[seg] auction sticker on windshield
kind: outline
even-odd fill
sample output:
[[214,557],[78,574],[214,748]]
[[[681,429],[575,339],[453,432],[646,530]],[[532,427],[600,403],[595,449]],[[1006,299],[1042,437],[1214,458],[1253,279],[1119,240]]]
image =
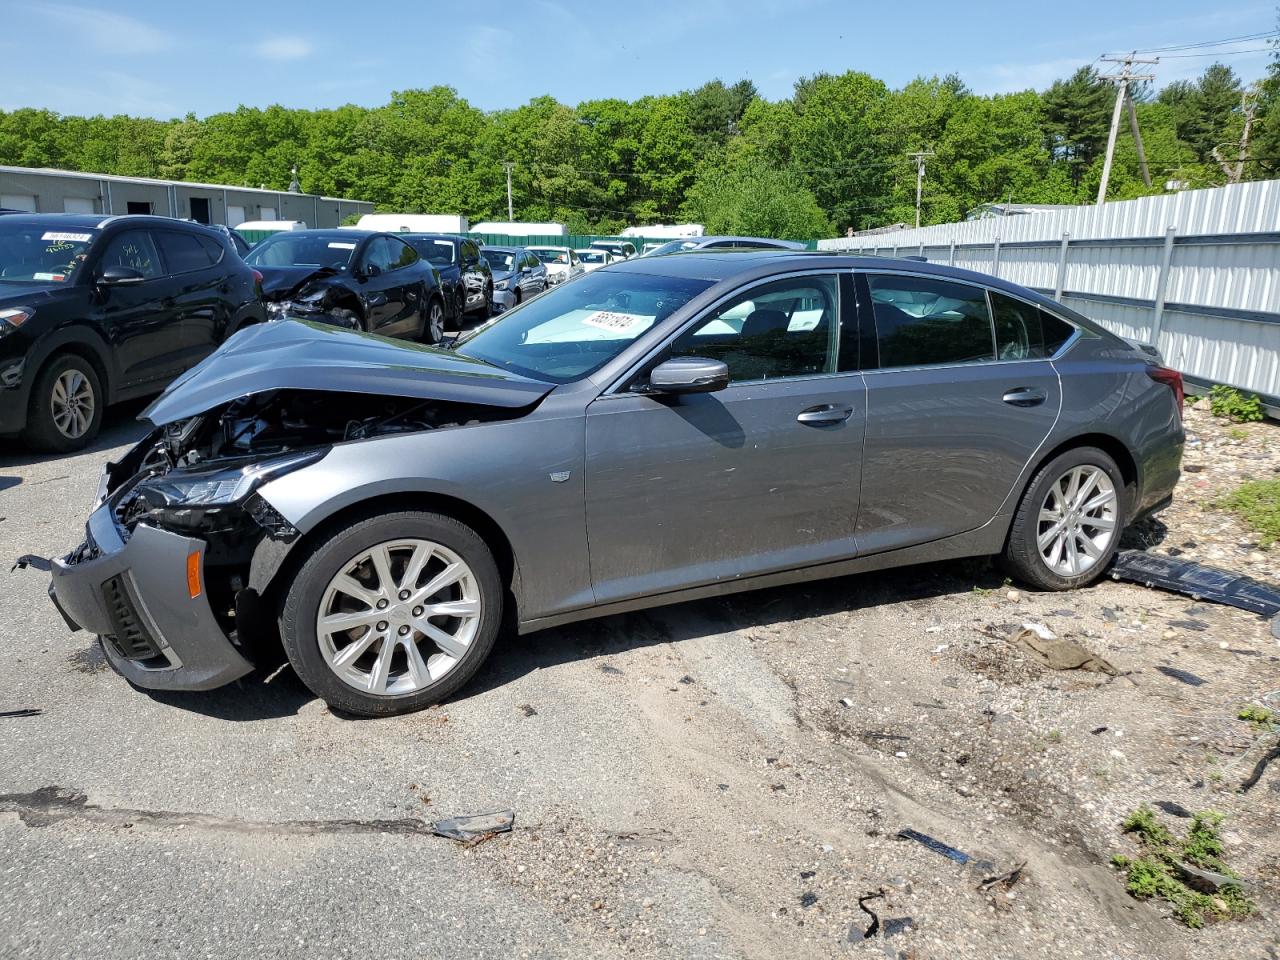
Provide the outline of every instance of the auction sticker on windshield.
[[61,232],[53,231],[43,233],[41,239],[44,241],[87,242],[92,239],[92,233]]
[[354,242],[344,242],[334,241],[327,244],[328,248],[335,249],[354,250],[356,245]]
[[581,322],[585,325],[620,333],[628,333],[634,328],[652,323],[653,317],[612,311],[596,311],[584,317]]

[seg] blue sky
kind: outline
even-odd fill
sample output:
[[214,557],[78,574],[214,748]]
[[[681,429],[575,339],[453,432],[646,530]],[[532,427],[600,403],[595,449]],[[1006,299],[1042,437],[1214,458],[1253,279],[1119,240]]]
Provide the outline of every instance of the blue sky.
[[[544,0],[386,4],[231,0],[209,5],[141,0],[120,4],[0,0],[0,108],[45,107],[66,113],[127,113],[165,117],[224,111],[239,105],[308,107],[383,103],[391,90],[447,84],[483,110],[513,107],[546,92],[567,103],[610,96],[628,98],[693,88],[707,80],[750,78],[769,99],[788,96],[797,77],[819,71],[865,70],[897,87],[919,74],[956,72],[978,93],[1039,88],[1106,53],[1243,36],[1276,28],[1276,4],[1246,0],[1214,9],[1202,0],[1166,0],[1156,3],[1080,0],[1073,2],[855,2],[848,0]],[[1225,60],[1247,80],[1262,75],[1268,56],[1260,40],[1227,44]],[[1196,75],[1214,58],[1185,56],[1204,50],[1181,50],[1154,68],[1159,84]]]

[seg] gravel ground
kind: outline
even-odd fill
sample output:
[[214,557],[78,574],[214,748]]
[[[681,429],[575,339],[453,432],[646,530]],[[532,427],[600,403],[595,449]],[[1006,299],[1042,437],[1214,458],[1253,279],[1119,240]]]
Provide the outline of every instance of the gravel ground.
[[[122,683],[83,634],[68,634],[44,596],[43,576],[0,572],[0,710],[42,708],[40,716],[0,719],[0,955],[7,957],[399,956],[540,957],[1017,957],[1270,958],[1280,955],[1275,915],[1280,889],[1280,762],[1245,793],[1238,788],[1278,737],[1234,718],[1245,703],[1280,705],[1280,648],[1257,616],[1113,581],[1069,596],[1012,589],[988,563],[972,560],[856,577],[611,618],[501,642],[489,666],[456,701],[411,717],[363,722],[332,715],[284,666],[205,695],[147,695]],[[1119,823],[1142,802],[1222,811],[1227,861],[1258,886],[1256,915],[1191,932],[1159,905],[1131,900],[1108,859],[1134,850]],[[1231,484],[1280,470],[1280,427],[1265,423],[1232,429],[1197,410],[1190,414],[1189,470],[1174,508],[1130,535],[1136,541],[1280,582],[1280,546],[1261,551],[1241,524],[1207,505]],[[0,446],[0,556],[60,553],[75,544],[102,459],[138,434],[131,409],[115,413],[97,450],[68,458],[35,458],[12,444]],[[1025,622],[1039,623],[1111,663],[1118,674],[1051,670],[1006,639]],[[385,823],[514,808],[517,829],[470,847]],[[985,861],[961,865],[896,834],[909,827]],[[982,892],[981,879],[1026,863],[1018,883]],[[86,797],[80,810],[47,805],[51,785]],[[864,941],[873,912],[881,928]]]

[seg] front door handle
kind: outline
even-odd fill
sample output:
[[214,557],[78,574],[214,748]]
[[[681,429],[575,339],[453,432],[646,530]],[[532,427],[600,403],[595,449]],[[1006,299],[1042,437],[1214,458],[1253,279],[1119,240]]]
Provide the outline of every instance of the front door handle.
[[804,424],[827,425],[845,422],[849,419],[853,412],[853,407],[845,405],[823,404],[803,410],[797,417],[797,421]]
[[1026,387],[1012,388],[1003,395],[1002,400],[1011,405],[1022,407],[1032,407],[1043,403],[1046,399],[1045,391]]

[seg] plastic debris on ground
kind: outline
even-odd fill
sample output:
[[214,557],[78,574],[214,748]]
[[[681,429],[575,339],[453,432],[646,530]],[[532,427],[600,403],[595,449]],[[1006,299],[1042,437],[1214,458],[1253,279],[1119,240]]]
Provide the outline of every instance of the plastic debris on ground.
[[438,821],[432,824],[432,832],[436,835],[471,845],[475,845],[497,834],[509,832],[513,829],[515,815],[513,809],[483,814],[467,816],[459,816]]
[[1129,549],[1118,552],[1109,574],[1115,579],[1138,583],[1150,588],[1157,588],[1190,596],[1195,599],[1224,604],[1253,612],[1271,620],[1271,634],[1280,640],[1280,589],[1249,577],[1190,561]]

